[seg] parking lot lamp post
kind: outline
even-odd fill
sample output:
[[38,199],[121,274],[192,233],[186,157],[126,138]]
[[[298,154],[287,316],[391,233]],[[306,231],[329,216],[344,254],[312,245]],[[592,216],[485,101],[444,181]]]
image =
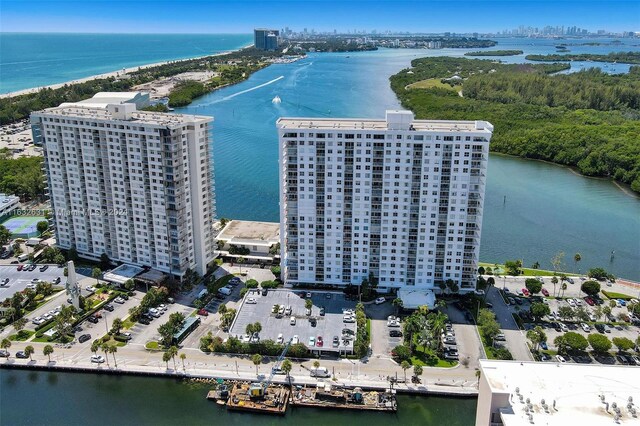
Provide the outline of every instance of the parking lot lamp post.
[[104,311],[105,327],[108,335],[108,333],[109,333],[107,317],[106,311]]

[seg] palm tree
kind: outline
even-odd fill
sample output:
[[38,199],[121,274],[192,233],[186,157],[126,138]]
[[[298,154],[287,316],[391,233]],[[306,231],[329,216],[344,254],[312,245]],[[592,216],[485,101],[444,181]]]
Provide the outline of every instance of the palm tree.
[[313,367],[316,369],[320,367],[320,362],[317,360],[316,359],[313,363]]
[[2,340],[0,344],[0,348],[4,350],[8,350],[11,346],[11,341],[8,339],[6,338]]
[[115,345],[109,345],[108,349],[108,353],[112,354],[114,361],[115,366],[117,369],[117,362],[115,354],[117,351],[117,346]]
[[245,332],[247,335],[252,336],[252,335],[254,331],[254,324],[252,323],[250,323],[246,325]]
[[398,298],[396,298],[392,301],[392,305],[395,307],[396,311],[396,315],[400,314],[399,313],[400,308],[404,307],[403,306],[403,302],[402,299]]
[[29,357],[32,362],[32,355],[35,351],[34,347],[30,345],[27,345],[24,350],[25,354],[29,356]]
[[97,354],[98,350],[100,350],[100,344],[98,340],[94,340],[91,345],[90,351],[94,353],[95,354]]
[[240,274],[242,274],[242,263],[243,265],[246,261],[247,260],[243,257],[239,257],[236,259],[236,263],[238,263],[240,270]]
[[100,268],[97,267],[92,270],[92,277],[96,279],[96,283],[99,284],[99,279],[102,274],[102,272]]
[[580,273],[580,271],[578,267],[578,264],[581,260],[581,255],[580,253],[576,253],[574,256],[574,261],[579,275]]
[[123,326],[123,322],[121,318],[115,318],[112,323],[111,333],[115,335],[118,335],[120,332]]
[[259,354],[254,354],[251,359],[254,364],[256,367],[256,375],[260,374],[259,373],[258,370],[258,366],[262,363],[263,359],[261,355]]
[[175,346],[171,346],[167,351],[170,355],[173,360],[174,364],[174,370],[177,370],[175,358],[178,354],[178,348]]
[[260,322],[255,322],[253,326],[254,326],[253,329],[254,333],[260,333],[262,330],[262,326]]
[[413,349],[413,339],[414,333],[421,331],[424,327],[424,318],[420,315],[414,313],[407,318],[405,322],[404,327],[405,333],[409,335],[409,343],[410,349]]
[[441,312],[436,312],[430,317],[431,327],[431,334],[433,339],[438,342],[438,349],[440,349],[442,345],[442,339],[439,338],[444,329],[448,318],[447,315]]
[[415,365],[414,368],[414,376],[418,377],[423,374],[423,370],[422,366],[418,365]]
[[565,291],[568,287],[567,283],[563,282],[561,286],[562,293],[562,297],[564,297]]
[[410,368],[411,366],[411,365],[408,361],[404,360],[405,361],[402,361],[401,365],[400,365],[403,370],[404,376],[404,380],[406,384],[406,370]]
[[27,324],[27,320],[25,317],[21,317],[13,322],[13,326],[16,331],[18,336],[21,336],[21,332]]
[[108,367],[109,366],[108,355],[108,354],[110,350],[109,348],[109,344],[106,342],[105,342],[101,345],[101,349],[105,354],[105,358],[107,362]]
[[556,285],[558,284],[558,280],[557,276],[554,275],[551,280],[552,283],[554,287],[554,297],[556,297]]
[[50,345],[46,345],[43,349],[43,354],[46,356],[48,356],[48,362],[51,362],[50,355],[54,352],[54,348]]
[[292,362],[288,359],[284,359],[281,365],[281,367],[282,371],[286,374],[290,385],[291,385],[290,373],[292,369]]
[[488,293],[491,288],[495,286],[495,281],[494,277],[489,277],[486,282],[487,282],[487,287],[485,291],[484,300],[486,303],[486,300]]
[[181,353],[179,356],[182,362],[183,370],[185,370],[186,366],[185,368],[185,364],[186,354],[185,353]]
[[170,359],[171,361],[171,355],[167,352],[163,352],[162,360],[166,363],[166,367],[168,371],[168,363]]
[[481,376],[481,372],[480,370],[476,370],[475,376],[477,377],[478,381],[478,387],[479,385],[479,381]]

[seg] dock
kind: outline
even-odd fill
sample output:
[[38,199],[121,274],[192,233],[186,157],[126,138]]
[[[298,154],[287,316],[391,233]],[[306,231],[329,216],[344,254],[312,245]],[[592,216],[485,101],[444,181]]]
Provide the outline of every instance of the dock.
[[269,414],[284,415],[286,412],[290,396],[290,390],[283,385],[272,384],[267,387],[263,395],[259,397],[254,397],[250,396],[251,383],[235,383],[229,393],[229,397],[227,401],[227,409],[232,410]]
[[358,387],[352,390],[333,386],[329,383],[324,384],[319,383],[317,387],[296,387],[293,391],[291,406],[315,407],[358,410],[397,412],[397,403],[395,390],[377,391],[364,391]]

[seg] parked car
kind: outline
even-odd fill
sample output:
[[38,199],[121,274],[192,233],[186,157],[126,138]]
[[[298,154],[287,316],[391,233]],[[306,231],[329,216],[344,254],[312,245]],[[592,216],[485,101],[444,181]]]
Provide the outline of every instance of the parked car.
[[251,297],[249,298],[247,298],[246,301],[247,304],[257,304],[257,302],[255,298]]
[[560,327],[562,332],[568,332],[569,330],[569,329],[566,324],[562,323],[560,323]]
[[311,292],[306,292],[306,298],[311,298],[312,296]]
[[310,316],[312,312],[311,308],[306,308],[306,311],[305,312],[307,316]]
[[2,357],[6,358],[10,357],[10,353],[6,350],[5,349],[1,349],[0,352],[0,357]]
[[588,332],[590,332],[591,328],[588,324],[584,323],[581,323],[580,325],[583,330],[583,331]]
[[549,295],[549,293],[547,289],[543,288],[542,287],[541,292],[545,297],[548,297]]
[[92,315],[88,317],[87,320],[88,321],[95,324],[98,323],[99,319],[94,315]]
[[551,360],[551,356],[546,353],[541,353],[540,357],[541,361],[546,361]]
[[566,300],[569,305],[569,306],[574,307],[576,307],[576,304],[573,299],[569,298]]
[[30,357],[23,351],[17,351],[15,355],[16,358],[25,359]]
[[562,356],[560,355],[556,355],[555,357],[558,362],[562,363],[566,363],[566,359]]
[[522,296],[524,294],[522,290],[523,289],[518,289],[517,291],[516,289],[516,294],[520,296]]
[[299,337],[298,335],[294,335],[291,341],[292,346],[294,344],[298,344],[299,342]]
[[325,311],[326,311],[325,307],[321,307],[319,311],[319,315],[321,316],[325,316]]
[[285,343],[284,342],[284,338],[282,333],[279,333],[276,340],[276,343],[281,344]]
[[197,314],[203,316],[208,316],[209,314],[207,310],[203,308],[198,310]]
[[315,345],[315,338],[314,336],[310,336],[309,338],[308,345],[310,347],[314,347]]
[[332,345],[334,348],[339,346],[339,338],[338,336],[334,336],[333,338]]
[[548,350],[548,346],[546,342],[547,341],[541,341],[539,345],[541,349],[546,350]]
[[294,326],[295,324],[296,326],[296,318],[293,316],[291,316],[290,319],[290,325]]
[[90,359],[92,363],[103,363],[105,362],[105,358],[101,355],[92,355]]
[[604,324],[595,324],[595,326],[594,326],[597,331],[601,333],[605,333],[605,331]]
[[284,309],[284,314],[288,316],[291,315],[292,311],[292,310],[291,306],[286,306],[285,311]]
[[141,316],[138,321],[140,323],[145,325],[149,325],[150,324],[150,320],[145,316]]
[[42,272],[46,271],[47,270],[49,266],[47,265],[43,265],[38,269]]
[[390,330],[389,332],[389,336],[392,337],[402,337],[403,334],[402,333],[400,330]]
[[494,340],[499,341],[506,341],[506,338],[504,334],[502,333],[498,333],[494,338]]
[[383,297],[378,297],[380,298],[375,299],[375,303],[376,305],[385,303],[386,301],[387,300]]
[[323,339],[322,336],[317,336],[316,342],[316,346],[318,347],[322,347],[324,342],[323,343]]
[[103,309],[107,311],[112,312],[114,311],[114,309],[113,305],[109,304],[105,304],[103,307]]
[[91,339],[91,335],[89,334],[83,334],[78,338],[78,342],[81,343],[83,343]]
[[125,302],[125,300],[120,297],[116,297],[113,301],[116,303],[120,304],[124,304]]
[[529,295],[530,297],[530,293],[528,289],[524,288],[523,287],[522,292],[523,295],[528,297]]

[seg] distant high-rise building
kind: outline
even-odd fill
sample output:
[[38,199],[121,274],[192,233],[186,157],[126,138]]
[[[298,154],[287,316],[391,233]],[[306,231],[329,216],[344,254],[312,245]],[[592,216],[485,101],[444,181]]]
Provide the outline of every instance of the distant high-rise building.
[[280,34],[280,30],[269,29],[263,28],[254,29],[254,47],[260,50],[276,50],[278,47],[278,39]]
[[360,284],[372,274],[381,290],[432,290],[451,279],[462,292],[474,290],[476,284],[487,162],[493,126],[486,121],[443,121],[415,120],[410,111],[387,111],[385,119],[282,118],[277,121],[280,151],[280,194],[283,279],[289,284],[311,285],[326,284],[341,286]]
[[210,152],[211,117],[138,111],[137,106],[143,105],[145,98],[141,93],[102,93],[94,98],[33,113],[30,118],[35,134],[39,134],[44,151],[44,163],[54,220],[57,245],[64,249],[75,248],[81,257],[99,260],[104,253],[113,261],[150,267],[180,278],[188,268],[203,275],[214,256],[214,239],[212,227],[215,210]]

